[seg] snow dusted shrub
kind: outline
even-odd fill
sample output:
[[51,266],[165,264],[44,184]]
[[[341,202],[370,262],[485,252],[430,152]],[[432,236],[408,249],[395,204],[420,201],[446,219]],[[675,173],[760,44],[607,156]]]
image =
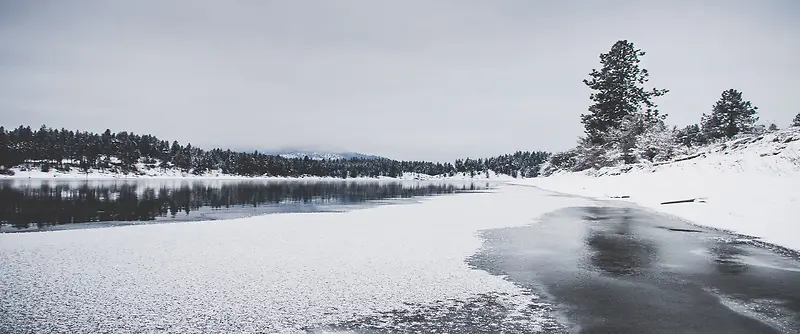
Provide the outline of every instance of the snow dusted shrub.
[[576,148],[572,150],[553,155],[547,168],[555,170],[580,171],[592,169],[598,170],[607,167],[615,167],[642,162],[655,162],[666,161],[672,158],[679,150],[674,131],[668,129],[661,120],[652,118],[642,113],[637,113],[625,117],[618,127],[609,130],[603,134],[603,144],[597,144],[588,138],[581,138]]
[[769,132],[767,126],[763,124],[757,124],[752,127],[746,131],[741,132],[736,135],[729,138],[727,139],[732,139],[748,137],[752,135],[761,135],[765,134]]
[[674,157],[677,150],[677,145],[673,131],[669,131],[663,123],[657,123],[649,126],[636,138],[635,153],[637,160],[646,160],[652,162],[666,161]]
[[653,119],[639,113],[625,117],[619,128],[608,132],[608,142],[612,145],[608,150],[608,160],[618,163],[630,164],[645,161],[653,162],[668,160],[673,157],[677,149],[674,131],[667,128],[663,121]]
[[575,150],[576,152],[575,162],[573,165],[572,171],[581,171],[589,169],[598,169],[604,167],[613,166],[617,164],[618,160],[614,154],[609,155],[609,144],[601,145],[593,144],[589,138],[581,138],[578,145]]
[[708,141],[703,134],[701,129],[698,124],[692,124],[681,129],[677,129],[673,130],[674,136],[674,141],[678,144],[682,145],[686,147],[694,147],[701,146],[707,143]]
[[573,170],[577,156],[577,151],[574,149],[567,151],[553,154],[549,160],[542,165],[541,170],[541,174],[545,176],[551,175],[557,171],[564,171]]
[[650,122],[644,116],[639,113],[635,113],[624,117],[617,128],[609,130],[604,136],[606,144],[604,149],[607,153],[607,157],[610,163],[604,164],[597,167],[607,167],[616,164],[631,164],[639,161],[639,155],[637,151],[637,143],[641,135],[645,133]]
[[588,137],[582,137],[575,148],[564,152],[553,154],[548,162],[542,168],[541,174],[545,175],[550,175],[557,171],[582,171],[590,169],[598,169],[604,167],[616,165],[614,158],[610,159],[607,148],[608,145],[603,145],[593,144]]

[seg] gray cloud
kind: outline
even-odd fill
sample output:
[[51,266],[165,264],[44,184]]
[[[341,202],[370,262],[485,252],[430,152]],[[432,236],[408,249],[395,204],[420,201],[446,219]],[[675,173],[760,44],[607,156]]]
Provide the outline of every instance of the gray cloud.
[[25,124],[93,130],[129,130],[208,147],[255,148],[304,147],[357,151],[407,159],[449,160],[461,156],[485,156],[521,150],[560,150],[572,146],[582,131],[578,116],[589,106],[588,91],[581,81],[598,64],[598,56],[619,39],[629,39],[648,53],[643,63],[651,72],[651,84],[672,90],[658,102],[671,124],[682,125],[697,122],[726,88],[737,88],[760,108],[762,120],[785,126],[798,111],[794,95],[800,85],[798,7],[793,1],[670,1],[608,1],[601,6],[594,1],[350,1],[67,1],[0,2],[0,117],[4,126]]

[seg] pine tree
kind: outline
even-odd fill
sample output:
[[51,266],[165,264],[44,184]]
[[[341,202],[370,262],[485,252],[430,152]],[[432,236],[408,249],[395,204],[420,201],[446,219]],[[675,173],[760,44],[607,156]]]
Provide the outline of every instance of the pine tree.
[[691,147],[703,144],[704,140],[700,126],[696,124],[692,124],[682,129],[675,131],[675,138],[676,142],[683,145],[687,147]]
[[19,161],[15,161],[14,156],[12,152],[10,139],[4,127],[0,126],[0,174],[5,174],[7,169],[13,167]]
[[620,40],[614,44],[609,52],[600,54],[601,70],[593,69],[590,75],[591,79],[585,79],[584,83],[594,92],[589,97],[594,103],[589,108],[589,113],[580,116],[590,143],[599,144],[605,144],[603,134],[610,130],[619,128],[624,118],[637,113],[643,112],[648,122],[661,122],[666,115],[659,115],[656,104],[652,101],[654,97],[664,96],[669,90],[659,89],[645,90],[642,86],[649,81],[649,74],[647,70],[639,67],[640,59],[645,53],[626,40]]
[[749,133],[753,131],[755,127],[755,122],[759,119],[756,115],[758,107],[752,106],[751,101],[746,101],[742,99],[742,93],[734,89],[730,89],[723,92],[721,98],[714,106],[710,115],[703,114],[701,122],[703,129],[703,134],[708,138],[731,138],[740,133]]
[[798,113],[794,119],[792,125],[794,127],[800,127],[800,113]]
[[723,131],[722,119],[716,114],[712,112],[712,113],[708,115],[704,113],[702,114],[700,123],[702,136],[707,139],[714,139],[726,137]]
[[768,128],[768,130],[772,132],[773,131],[777,131],[779,129],[776,124],[773,123],[772,122]]

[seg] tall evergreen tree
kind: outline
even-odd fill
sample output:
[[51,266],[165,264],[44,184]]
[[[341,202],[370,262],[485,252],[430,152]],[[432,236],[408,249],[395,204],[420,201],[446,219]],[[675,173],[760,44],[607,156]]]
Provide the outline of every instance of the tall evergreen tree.
[[800,113],[798,113],[794,119],[792,125],[794,127],[800,127]]
[[18,161],[15,161],[15,157],[12,151],[11,142],[9,137],[4,127],[0,126],[0,174],[6,174],[5,170],[12,167],[18,163]]
[[643,113],[647,122],[655,122],[662,121],[665,115],[660,115],[652,98],[662,96],[669,91],[665,89],[657,89],[647,90],[642,86],[650,80],[648,70],[639,67],[640,57],[644,56],[645,52],[634,47],[633,43],[626,40],[620,40],[615,43],[609,52],[600,54],[601,70],[593,69],[590,75],[590,79],[585,79],[584,83],[593,91],[589,98],[594,102],[589,108],[589,113],[581,116],[589,142],[596,144],[604,144],[605,140],[603,135],[609,130],[619,128],[624,119],[637,113]]
[[701,121],[704,135],[708,138],[730,138],[740,133],[748,133],[753,131],[755,127],[755,122],[759,119],[756,115],[758,108],[752,105],[750,101],[746,101],[742,99],[742,93],[734,89],[730,89],[723,92],[720,99],[715,104],[710,115],[703,114]]

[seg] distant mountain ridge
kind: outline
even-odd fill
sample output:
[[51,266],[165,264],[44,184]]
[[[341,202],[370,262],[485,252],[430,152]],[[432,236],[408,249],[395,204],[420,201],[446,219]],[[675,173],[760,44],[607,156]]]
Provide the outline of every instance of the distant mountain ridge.
[[332,160],[358,158],[365,159],[383,159],[384,157],[374,155],[370,155],[354,152],[326,152],[295,150],[280,150],[282,151],[268,152],[265,154],[278,155],[285,158],[303,158],[308,157],[313,160]]

